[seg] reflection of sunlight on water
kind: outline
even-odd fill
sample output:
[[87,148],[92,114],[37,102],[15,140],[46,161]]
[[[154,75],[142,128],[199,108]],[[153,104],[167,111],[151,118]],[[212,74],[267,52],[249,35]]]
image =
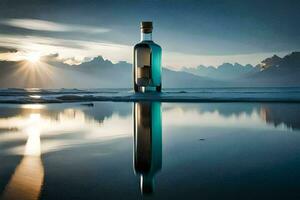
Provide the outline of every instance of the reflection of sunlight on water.
[[41,153],[40,133],[39,128],[36,124],[40,121],[40,114],[31,114],[29,118],[32,125],[27,128],[26,131],[28,138],[25,147],[24,156],[20,163],[17,167],[9,182],[5,188],[2,198],[6,200],[35,200],[39,199],[39,197],[43,182],[44,178],[44,170],[42,162],[40,157]]
[[34,124],[26,129],[27,135],[28,133],[28,139],[25,148],[25,155],[34,156],[40,156],[41,152],[40,135],[39,125],[38,124],[40,120],[40,114],[31,114],[30,117],[30,119]]
[[39,95],[29,95],[30,98],[36,99],[40,99],[42,97]]
[[40,157],[24,156],[20,163],[17,167],[9,182],[6,186],[1,199],[6,200],[35,200],[39,199],[39,197],[41,190],[44,178],[44,170],[42,162]]
[[55,151],[76,146],[76,145],[93,143],[105,139],[110,139],[118,137],[125,137],[130,136],[131,130],[131,116],[121,117],[115,114],[109,118],[105,118],[100,122],[88,116],[82,111],[78,109],[65,109],[55,114],[49,113],[44,105],[36,104],[21,105],[22,110],[21,115],[5,118],[0,118],[0,128],[4,128],[9,130],[13,128],[14,131],[1,134],[0,141],[0,145],[7,142],[22,141],[26,138],[26,145],[17,145],[8,149],[3,149],[3,151],[9,154],[14,154],[23,155],[21,162],[16,168],[1,197],[6,200],[10,199],[23,200],[34,200],[39,199],[40,192],[44,181],[44,170],[41,158],[42,154],[53,150]]
[[[98,121],[93,118],[86,115],[82,110],[76,109],[65,109],[54,114],[49,113],[44,105],[35,104],[30,105],[23,105],[24,111],[22,114],[15,117],[4,118],[0,119],[0,128],[15,128],[17,131],[2,134],[0,140],[0,144],[6,142],[24,140],[26,137],[27,141],[25,147],[25,155],[39,155],[51,151],[55,151],[82,144],[94,143],[98,141],[122,137],[129,137],[132,129],[130,121],[131,120],[131,116],[122,117],[117,114],[114,114],[110,117],[105,117],[102,121]],[[24,145],[18,145],[5,150],[6,153],[19,155],[24,153]],[[43,148],[41,150],[41,145],[40,136],[42,139],[42,144]]]
[[45,108],[45,106],[41,104],[25,104],[21,106],[21,108],[26,109],[41,109]]

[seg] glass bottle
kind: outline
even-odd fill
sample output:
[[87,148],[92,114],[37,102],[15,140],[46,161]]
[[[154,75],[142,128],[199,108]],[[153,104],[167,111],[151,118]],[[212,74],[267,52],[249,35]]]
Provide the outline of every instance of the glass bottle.
[[141,22],[141,41],[134,46],[134,57],[133,68],[134,90],[135,92],[156,91],[160,92],[162,87],[161,84],[161,57],[162,51],[160,46],[152,41],[152,28],[153,30],[152,22]]

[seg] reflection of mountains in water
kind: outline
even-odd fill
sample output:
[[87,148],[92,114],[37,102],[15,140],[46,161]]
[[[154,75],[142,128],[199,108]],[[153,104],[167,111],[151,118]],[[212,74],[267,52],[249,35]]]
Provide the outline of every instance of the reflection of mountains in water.
[[[258,114],[262,120],[268,124],[273,124],[271,125],[277,126],[283,124],[290,128],[295,129],[300,129],[300,119],[298,116],[300,112],[300,105],[297,103],[202,103],[198,104],[182,104],[182,110],[196,110],[200,115],[206,113],[218,112],[218,114],[226,118],[233,116],[238,117],[242,115],[250,116],[254,113]],[[172,107],[167,106],[166,110]]]
[[[254,113],[258,114],[263,121],[269,124],[273,124],[275,126],[282,124],[294,129],[300,129],[300,119],[298,116],[300,112],[300,105],[296,103],[208,103],[186,104],[175,104],[162,104],[163,112],[166,112],[170,109],[177,107],[181,108],[183,111],[187,111],[191,110],[196,111],[201,115],[207,113],[218,112],[219,115],[226,118],[233,116],[238,117],[242,115],[250,116]],[[94,106],[84,106],[80,104],[59,104],[47,106],[47,109],[40,109],[39,112],[42,115],[52,119],[53,120],[59,120],[59,115],[62,113],[66,113],[66,110],[71,109],[75,112],[79,111],[84,115],[86,120],[94,120],[102,123],[105,118],[108,118],[115,114],[122,116],[130,116],[132,108],[130,104],[126,103],[99,102],[92,104]],[[26,108],[9,107],[2,107],[0,118],[7,118],[19,115],[25,115],[36,112],[36,109]]]
[[38,113],[52,120],[59,121],[59,115],[68,113],[72,118],[71,110],[74,117],[78,113],[83,113],[86,120],[90,120],[89,119],[97,121],[100,123],[106,118],[110,117],[114,114],[117,114],[121,116],[127,116],[131,114],[131,106],[124,106],[124,103],[116,103],[116,104],[109,102],[101,102],[99,103],[93,103],[87,104],[89,103],[65,104],[47,104],[47,106],[43,104],[28,104],[20,105],[5,107],[5,105],[1,106],[0,109],[1,109],[0,118],[8,118],[23,115],[21,116],[25,116],[29,115],[33,113]]
[[279,125],[283,123],[284,124],[288,127],[295,129],[300,129],[300,117],[299,119],[300,108],[299,104],[263,104],[260,111],[261,111],[261,116],[263,116],[266,122],[274,124],[275,126]]

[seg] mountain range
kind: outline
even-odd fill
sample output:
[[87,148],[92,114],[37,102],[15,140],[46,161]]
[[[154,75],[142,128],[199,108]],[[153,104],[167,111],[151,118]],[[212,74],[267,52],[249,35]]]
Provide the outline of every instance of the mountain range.
[[240,77],[239,79],[244,82],[248,80],[254,80],[256,84],[258,83],[267,86],[273,86],[271,85],[280,86],[300,86],[300,52],[294,52],[281,58],[275,55],[273,57],[263,60],[259,66],[261,67],[261,71],[251,75],[244,77]]
[[293,52],[287,55],[282,58],[276,55],[265,59],[259,64],[255,66],[248,64],[243,66],[237,63],[233,64],[225,63],[217,67],[209,66],[208,67],[201,65],[195,68],[183,68],[183,71],[215,80],[221,80],[226,82],[227,86],[234,87],[243,87],[241,86],[250,87],[291,87],[295,86],[296,87],[300,86],[300,52]]
[[[89,61],[76,65],[69,65],[60,60],[58,54],[54,54],[40,58],[40,62],[31,65],[26,61],[0,61],[0,88],[22,88],[26,87],[30,88],[34,87],[39,88],[131,88],[132,84],[132,64],[122,61],[114,64],[100,56],[96,57]],[[163,67],[163,88],[194,88],[217,87],[249,87],[253,86],[260,87],[271,87],[300,86],[300,52],[294,52],[282,58],[275,55],[264,60],[256,66],[225,63],[217,67],[210,66],[206,67],[201,65],[196,68],[184,68],[180,71],[174,71]]]
[[181,70],[183,71],[197,75],[207,77],[213,79],[225,80],[226,81],[235,79],[242,76],[254,73],[260,71],[260,67],[253,67],[252,65],[248,64],[244,66],[238,63],[230,64],[232,63],[223,63],[223,64],[217,67],[200,65],[195,68],[189,68],[185,67]]

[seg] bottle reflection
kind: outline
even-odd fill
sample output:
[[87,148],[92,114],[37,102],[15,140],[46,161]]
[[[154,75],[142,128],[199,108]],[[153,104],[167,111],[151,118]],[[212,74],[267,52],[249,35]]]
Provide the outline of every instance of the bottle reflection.
[[157,172],[161,170],[162,164],[162,136],[161,113],[161,102],[138,102],[134,104],[134,165],[135,171],[140,177],[140,182],[141,192],[144,194],[149,194],[153,192],[154,188],[154,177]]

